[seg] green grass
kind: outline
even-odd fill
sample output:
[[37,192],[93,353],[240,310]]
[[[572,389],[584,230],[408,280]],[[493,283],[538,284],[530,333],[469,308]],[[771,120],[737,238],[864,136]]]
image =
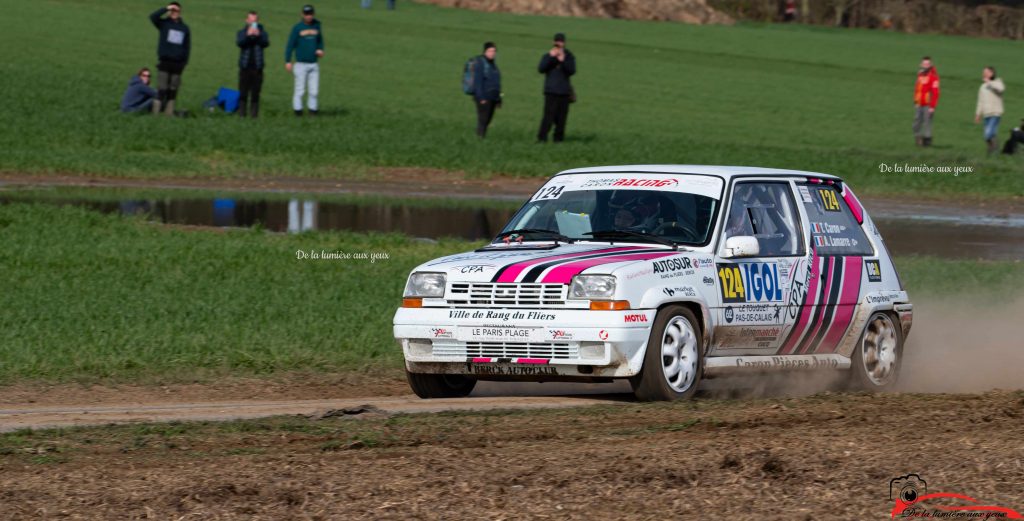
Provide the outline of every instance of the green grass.
[[[409,269],[434,257],[471,249],[476,243],[454,240],[428,243],[401,236],[329,232],[290,235],[251,230],[182,229],[92,212],[81,208],[19,203],[0,206],[0,273],[4,273],[4,287],[0,294],[0,384],[19,380],[173,382],[226,376],[257,376],[290,371],[323,372],[400,367],[401,353],[392,337],[391,322]],[[1015,298],[1024,283],[1024,263],[949,261],[928,258],[906,258],[897,260],[903,280],[915,298],[990,293],[989,302]],[[388,253],[389,260],[296,260],[296,250]]]
[[[184,120],[123,116],[114,111],[127,79],[140,65],[154,66],[156,33],[146,17],[160,2],[53,0],[26,2],[0,0],[0,30],[5,36],[5,58],[0,64],[5,123],[0,130],[0,171],[143,177],[305,176],[330,178],[364,174],[375,167],[424,166],[484,175],[497,172],[542,177],[567,167],[629,163],[692,163],[756,165],[826,171],[844,176],[864,194],[896,193],[951,198],[1006,198],[1024,196],[1024,165],[1019,158],[983,158],[980,128],[971,123],[981,66],[991,63],[1000,68],[1009,87],[1003,132],[1024,114],[1015,86],[1024,85],[1024,76],[1011,65],[1019,62],[1020,42],[778,25],[697,26],[669,23],[520,16],[445,9],[403,2],[396,12],[359,10],[355,1],[321,6],[327,55],[322,65],[322,118],[299,120],[290,114],[291,77],[283,71],[283,43],[302,3],[213,0],[188,4],[183,14],[194,34],[193,59],[184,75],[180,106],[194,111],[222,85],[235,87],[237,51],[232,42],[246,10],[257,5],[271,36],[261,121],[205,116]],[[532,143],[542,103],[536,63],[554,31],[565,31],[580,62],[576,85],[581,101],[573,106],[567,144],[543,147]],[[458,86],[461,65],[486,39],[498,42],[506,100],[485,143],[473,138],[474,111]],[[936,122],[936,148],[920,152],[910,145],[911,96],[916,62],[923,53],[935,56],[944,89]],[[880,162],[974,167],[976,173],[962,176],[881,174]]]
[[[217,374],[257,375],[286,370],[332,371],[382,365],[397,366],[401,355],[396,343],[390,338],[391,320],[409,269],[424,260],[473,246],[464,242],[424,243],[396,235],[364,235],[349,233],[310,233],[297,236],[242,230],[224,232],[184,230],[99,214],[77,208],[17,204],[0,206],[0,272],[5,274],[4,290],[0,293],[0,332],[0,381],[22,378],[55,379],[94,378],[183,380]],[[390,260],[296,260],[296,250],[388,253]]]

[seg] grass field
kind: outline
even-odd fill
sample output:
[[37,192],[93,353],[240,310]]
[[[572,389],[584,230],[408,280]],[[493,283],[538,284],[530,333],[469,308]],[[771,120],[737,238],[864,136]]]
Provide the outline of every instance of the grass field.
[[[257,230],[215,230],[165,226],[75,208],[46,205],[0,204],[0,271],[6,278],[0,297],[0,332],[0,384],[27,379],[156,382],[189,381],[226,375],[255,376],[295,370],[320,372],[399,367],[401,355],[392,337],[391,322],[408,271],[417,264],[442,255],[470,249],[476,244],[454,240],[426,243],[402,236],[325,232],[296,235],[273,234]],[[915,298],[985,293],[988,301],[1012,300],[1024,281],[1024,264],[907,258],[898,261],[903,279]],[[297,260],[295,251],[311,249],[352,253],[387,253],[388,260]]]
[[[271,37],[261,121],[209,116],[180,120],[122,116],[115,109],[127,80],[141,65],[155,66],[156,32],[146,17],[160,2],[57,0],[26,2],[0,0],[0,32],[5,35],[5,58],[0,63],[5,124],[0,129],[0,171],[145,177],[282,176],[342,177],[377,167],[420,166],[464,171],[474,176],[499,172],[544,177],[562,168],[594,164],[657,163],[740,164],[818,170],[844,175],[863,193],[897,193],[954,198],[1007,198],[1024,196],[1024,163],[1018,158],[983,158],[980,128],[971,122],[981,66],[996,64],[1009,86],[1003,132],[1024,114],[1024,105],[1014,94],[1024,79],[1019,67],[1020,42],[774,25],[692,26],[682,24],[534,17],[443,9],[403,2],[396,12],[360,10],[356,1],[319,5],[328,54],[322,63],[322,118],[299,120],[290,113],[291,77],[283,70],[283,46],[302,2],[250,2],[219,0],[187,3],[183,16],[194,32],[193,58],[184,76],[180,106],[194,111],[221,86],[235,87],[237,51],[232,41],[247,8],[259,8]],[[533,144],[542,102],[536,63],[555,31],[565,31],[580,64],[575,84],[581,101],[571,108],[570,141],[557,147]],[[473,138],[474,111],[458,86],[461,65],[487,39],[498,43],[506,100],[486,143]],[[934,56],[943,82],[934,149],[915,151],[910,134],[911,94],[916,64],[922,53]],[[881,174],[879,163],[973,167],[973,175]]]

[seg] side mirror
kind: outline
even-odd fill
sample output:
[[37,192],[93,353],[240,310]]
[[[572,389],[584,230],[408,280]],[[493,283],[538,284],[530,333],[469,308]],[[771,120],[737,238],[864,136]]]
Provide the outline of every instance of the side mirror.
[[759,255],[760,252],[758,240],[752,236],[734,236],[727,239],[725,243],[724,250],[721,256],[724,258],[730,258],[751,257]]

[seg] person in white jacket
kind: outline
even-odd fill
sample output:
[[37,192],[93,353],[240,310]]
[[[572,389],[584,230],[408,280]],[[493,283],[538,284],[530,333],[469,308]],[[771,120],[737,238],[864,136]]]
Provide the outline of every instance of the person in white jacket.
[[975,119],[976,123],[984,122],[984,138],[987,144],[988,153],[992,155],[998,148],[996,137],[1001,117],[1004,111],[1003,97],[1005,90],[1004,82],[997,77],[995,70],[991,65],[983,69],[983,84],[980,86],[977,101]]

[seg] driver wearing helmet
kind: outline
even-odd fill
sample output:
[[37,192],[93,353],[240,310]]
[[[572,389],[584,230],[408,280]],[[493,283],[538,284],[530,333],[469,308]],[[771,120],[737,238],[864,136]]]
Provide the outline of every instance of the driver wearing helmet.
[[749,206],[751,206],[755,199],[752,186],[747,185],[742,185],[736,190],[726,227],[726,237],[743,236],[750,236],[754,235],[752,225],[747,211]]

